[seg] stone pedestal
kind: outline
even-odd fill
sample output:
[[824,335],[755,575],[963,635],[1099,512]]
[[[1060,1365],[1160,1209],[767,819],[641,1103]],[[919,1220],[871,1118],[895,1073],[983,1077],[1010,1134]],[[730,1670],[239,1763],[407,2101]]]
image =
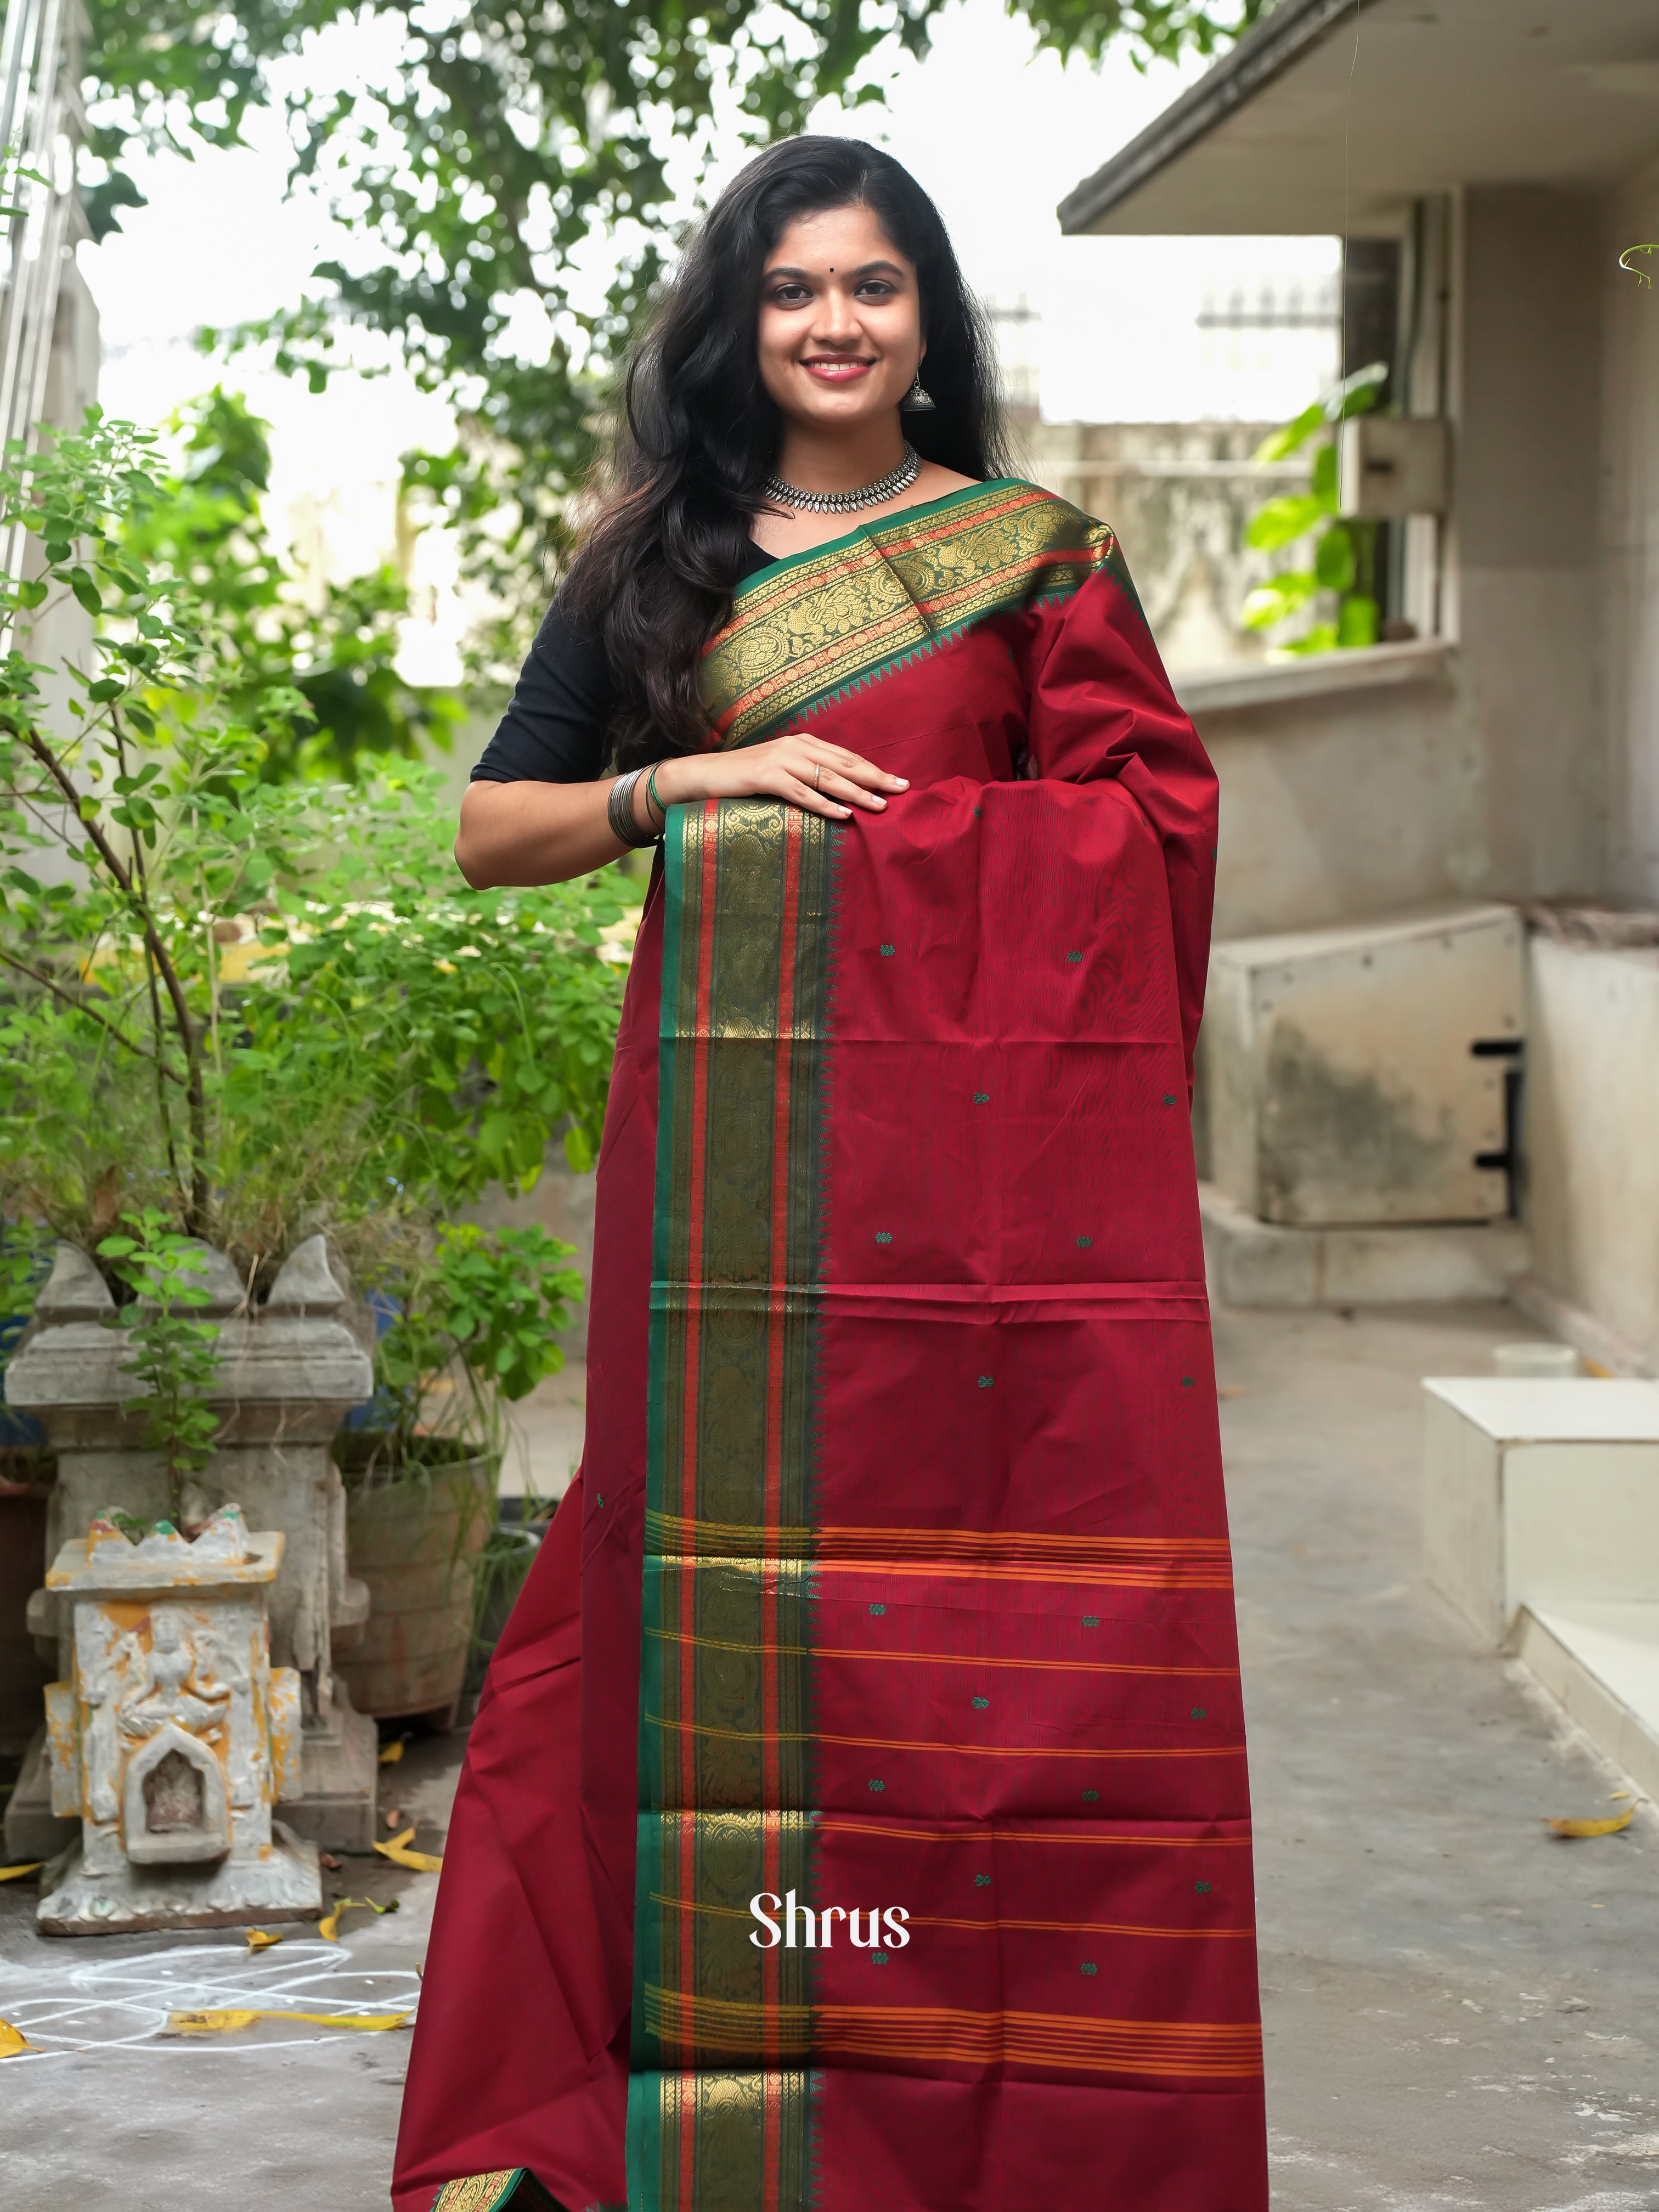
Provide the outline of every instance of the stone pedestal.
[[[272,1662],[300,1678],[301,1789],[283,1811],[289,1826],[328,1849],[368,1850],[374,1836],[377,1738],[373,1721],[355,1712],[334,1675],[333,1654],[362,1635],[368,1594],[346,1571],[343,1492],[328,1447],[343,1414],[372,1392],[372,1360],[350,1325],[347,1293],[331,1270],[321,1236],[300,1245],[281,1270],[264,1305],[249,1310],[242,1285],[222,1254],[207,1253],[208,1317],[219,1322],[220,1384],[211,1401],[223,1424],[214,1460],[201,1482],[205,1510],[234,1498],[252,1524],[283,1533],[283,1559],[267,1598]],[[48,1529],[48,1556],[88,1530],[95,1515],[114,1506],[149,1522],[169,1513],[165,1465],[143,1443],[143,1425],[108,1289],[90,1259],[63,1245],[5,1377],[7,1402],[39,1416],[58,1455],[58,1477]],[[6,1815],[8,1855],[40,1856],[64,1841],[47,1802],[46,1762],[37,1749],[27,1762]],[[70,1631],[49,1589],[33,1601],[29,1622],[69,1676]]]
[[301,1790],[301,1682],[295,1672],[271,1666],[265,1604],[285,1550],[280,1532],[250,1534],[234,1504],[216,1514],[192,1543],[169,1529],[133,1543],[107,1520],[95,1519],[87,1537],[64,1545],[47,1576],[47,1591],[66,1621],[70,1674],[46,1690],[49,1769],[53,1813],[80,1821],[80,1839],[46,1870],[36,1923],[44,1934],[95,1934],[320,1917],[322,1898],[316,1848],[273,1820],[273,1805]]

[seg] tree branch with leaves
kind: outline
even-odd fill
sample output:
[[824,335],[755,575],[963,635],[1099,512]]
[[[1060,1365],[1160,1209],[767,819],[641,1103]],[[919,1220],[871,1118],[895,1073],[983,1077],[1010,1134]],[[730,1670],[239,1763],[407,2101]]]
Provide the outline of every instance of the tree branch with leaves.
[[[410,458],[407,482],[465,533],[475,569],[495,582],[505,619],[496,663],[508,673],[543,594],[543,552],[563,543],[562,501],[590,464],[609,376],[669,256],[678,209],[667,156],[672,147],[706,153],[732,126],[756,146],[803,130],[821,100],[878,106],[896,62],[925,53],[942,0],[732,0],[691,11],[675,0],[614,0],[604,8],[430,0],[349,12],[336,0],[237,0],[205,15],[182,0],[90,0],[88,216],[99,235],[139,198],[126,165],[136,149],[237,145],[252,108],[280,109],[294,148],[289,187],[315,192],[349,231],[351,258],[321,264],[307,298],[210,343],[268,343],[280,368],[319,388],[351,359],[354,329],[385,338],[424,388],[453,403],[462,429],[453,450]],[[1096,61],[1118,43],[1140,64],[1217,51],[1265,15],[1271,0],[1013,0],[1043,49]],[[349,21],[357,26],[351,82],[325,79],[326,34]]]

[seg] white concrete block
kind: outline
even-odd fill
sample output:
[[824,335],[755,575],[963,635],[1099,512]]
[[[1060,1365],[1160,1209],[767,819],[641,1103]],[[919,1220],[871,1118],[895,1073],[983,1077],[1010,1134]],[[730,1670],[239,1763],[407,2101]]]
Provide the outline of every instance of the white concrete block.
[[1659,1800],[1659,1604],[1583,1603],[1522,1608],[1516,1625],[1516,1648],[1518,1656],[1597,1744],[1649,1797]]
[[1504,1642],[1519,1607],[1587,1602],[1659,1603],[1659,1383],[1639,1381],[1474,1377],[1426,1379],[1425,1535],[1429,1578],[1495,1646]]
[[1509,906],[1466,904],[1328,929],[1216,943],[1200,1047],[1200,1086],[1207,1115],[1209,1171],[1221,1190],[1258,1219],[1290,1226],[1484,1222],[1506,1214],[1506,1079],[1523,1036],[1522,930]]
[[[1659,1366],[1659,1148],[1652,1141],[1659,1073],[1659,960],[1651,951],[1614,951],[1556,942],[1540,934],[1530,941],[1526,1112],[1527,1210],[1541,1292],[1556,1297],[1652,1369]],[[1581,1347],[1619,1364],[1592,1342]]]

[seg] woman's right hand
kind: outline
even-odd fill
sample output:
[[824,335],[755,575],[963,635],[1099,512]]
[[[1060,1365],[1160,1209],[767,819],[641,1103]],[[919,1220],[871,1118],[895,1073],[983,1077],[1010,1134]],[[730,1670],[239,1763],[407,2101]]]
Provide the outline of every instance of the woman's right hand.
[[[613,777],[579,783],[474,781],[465,795],[456,848],[458,865],[474,888],[542,884],[571,879],[617,860],[623,848],[607,819]],[[656,805],[652,805],[647,774],[638,776],[630,796],[636,824],[647,837],[660,830],[666,806],[713,798],[768,795],[831,818],[847,818],[855,808],[884,811],[888,795],[908,789],[907,780],[885,772],[855,753],[812,737],[796,734],[727,752],[679,756],[656,764]]]
[[[873,811],[884,811],[888,795],[908,789],[908,780],[888,773],[853,751],[811,735],[793,734],[732,750],[678,756],[656,764],[655,795],[664,807],[714,797],[770,796],[831,818],[847,818],[856,807]],[[647,817],[658,827],[656,812],[648,806],[649,775],[641,777],[634,790],[635,811],[643,825]]]

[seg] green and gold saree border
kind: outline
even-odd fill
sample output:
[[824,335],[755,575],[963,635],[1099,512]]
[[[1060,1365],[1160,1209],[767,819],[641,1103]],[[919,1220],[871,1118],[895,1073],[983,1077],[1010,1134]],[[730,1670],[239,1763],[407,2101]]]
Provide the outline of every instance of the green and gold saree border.
[[1099,570],[1110,569],[1133,601],[1133,592],[1112,531],[1037,486],[1004,478],[925,503],[762,570],[739,589],[730,623],[712,643],[702,668],[703,697],[718,744],[729,748],[752,743],[945,643],[996,613],[1068,599]]
[[443,2185],[434,2200],[430,2212],[499,2212],[509,2204],[527,2170],[520,2167],[459,2178]]
[[[434,2199],[428,2212],[562,2212],[557,2202],[529,2170],[523,2166],[457,2178],[444,2185]],[[626,2212],[623,2206],[588,2205],[585,2212]]]
[[[750,1945],[751,1897],[811,1888],[812,1529],[816,1518],[817,1310],[824,1257],[823,1146],[828,1094],[828,1014],[834,955],[836,825],[774,801],[744,799],[672,811],[667,829],[642,1606],[640,1795],[629,2147],[629,2207],[799,2212],[808,2201],[811,2093],[805,2071],[790,2068],[810,2003],[810,1952]],[[700,2033],[698,2005],[711,2001],[729,2028],[724,2041]]]
[[814,2108],[819,2079],[801,2069],[716,2073],[635,2073],[630,2079],[627,2130],[629,2212],[796,2212],[813,2200]]

